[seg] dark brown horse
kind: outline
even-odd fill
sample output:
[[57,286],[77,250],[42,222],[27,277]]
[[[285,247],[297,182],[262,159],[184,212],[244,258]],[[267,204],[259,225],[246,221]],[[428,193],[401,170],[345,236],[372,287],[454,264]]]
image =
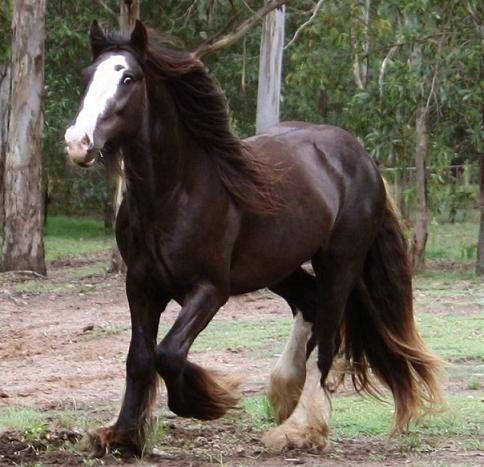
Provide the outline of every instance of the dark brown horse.
[[[201,64],[188,53],[163,48],[155,35],[138,22],[131,36],[106,35],[95,22],[90,30],[94,62],[86,71],[87,89],[74,124],[65,133],[69,157],[80,166],[92,166],[102,150],[122,154],[127,190],[117,218],[116,239],[127,267],[126,288],[132,320],[132,335],[127,361],[126,392],[117,422],[96,432],[96,442],[101,449],[119,447],[141,452],[145,438],[144,426],[156,393],[158,373],[167,385],[169,409],[181,416],[206,420],[218,418],[238,402],[235,381],[195,365],[186,358],[193,342],[231,295],[267,287],[287,300],[299,322],[289,342],[283,372],[273,379],[273,399],[278,420],[282,423],[295,410],[306,378],[305,367],[291,375],[291,362],[315,350],[319,372],[316,381],[324,386],[336,355],[342,353],[357,390],[374,391],[369,368],[394,395],[397,427],[403,427],[423,409],[431,407],[440,398],[436,374],[438,361],[427,352],[415,328],[406,241],[378,170],[354,137],[339,128],[294,122],[282,124],[265,134],[242,141],[231,133],[224,98]],[[158,344],[157,337],[160,315],[171,299],[183,306],[173,326]],[[312,264],[314,275],[300,266],[309,260]]]

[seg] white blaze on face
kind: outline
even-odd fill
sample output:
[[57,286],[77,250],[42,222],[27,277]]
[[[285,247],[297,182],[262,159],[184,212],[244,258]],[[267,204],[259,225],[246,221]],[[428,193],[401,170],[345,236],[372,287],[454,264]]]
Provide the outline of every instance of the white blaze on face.
[[65,134],[65,139],[69,155],[74,158],[80,158],[85,155],[93,143],[94,133],[98,119],[106,110],[109,100],[113,98],[120,83],[124,71],[129,67],[125,56],[119,54],[117,55],[112,55],[98,64],[84,98],[81,109],[74,124],[68,128]]

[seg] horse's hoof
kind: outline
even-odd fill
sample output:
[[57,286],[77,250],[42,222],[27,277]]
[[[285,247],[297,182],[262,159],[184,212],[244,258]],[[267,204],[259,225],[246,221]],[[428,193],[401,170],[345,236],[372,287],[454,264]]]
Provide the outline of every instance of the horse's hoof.
[[325,430],[315,429],[307,426],[303,426],[293,423],[286,422],[270,430],[263,436],[262,440],[267,449],[271,451],[278,452],[290,449],[297,449],[321,451],[325,450],[329,445],[327,434],[322,432]]
[[99,428],[88,433],[92,446],[94,457],[102,457],[109,453],[121,455],[123,457],[131,457],[136,456],[141,457],[143,449],[142,448],[142,444],[134,432],[122,431],[113,426]]

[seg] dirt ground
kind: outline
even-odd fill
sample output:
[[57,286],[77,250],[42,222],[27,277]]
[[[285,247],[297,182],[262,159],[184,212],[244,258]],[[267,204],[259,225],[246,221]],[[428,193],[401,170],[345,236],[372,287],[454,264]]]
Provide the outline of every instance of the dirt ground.
[[[129,315],[122,277],[97,273],[76,275],[75,271],[89,271],[89,266],[103,260],[102,255],[84,260],[74,260],[50,265],[49,278],[37,280],[40,290],[22,290],[23,275],[7,276],[0,284],[0,407],[33,406],[43,411],[73,410],[91,417],[94,421],[114,416],[124,388],[125,359],[129,341]],[[204,423],[178,418],[167,412],[163,390],[158,405],[166,420],[164,437],[153,454],[142,460],[151,465],[187,465],[198,466],[214,463],[225,465],[396,465],[404,463],[413,465],[446,464],[482,465],[484,458],[477,452],[459,449],[458,443],[451,440],[428,459],[414,458],[402,452],[395,440],[377,438],[333,439],[329,452],[321,453],[290,451],[279,455],[266,452],[261,442],[261,428],[241,423],[236,413],[214,422]],[[43,465],[92,465],[96,462],[78,449],[64,449],[66,441],[74,441],[82,436],[81,430],[60,428],[47,434],[46,438],[29,444],[16,432],[0,433],[0,465],[36,464]],[[274,357],[265,356],[255,359],[245,346],[221,350],[197,352],[192,359],[206,366],[229,372],[242,372],[245,376],[243,391],[245,396],[263,393]],[[264,290],[256,293],[230,299],[214,320],[234,322],[238,319],[250,320],[290,319],[290,311],[280,299]],[[125,460],[110,456],[103,459],[103,465],[140,463],[136,460]],[[163,317],[163,322],[171,322],[176,317],[178,306],[170,304]]]

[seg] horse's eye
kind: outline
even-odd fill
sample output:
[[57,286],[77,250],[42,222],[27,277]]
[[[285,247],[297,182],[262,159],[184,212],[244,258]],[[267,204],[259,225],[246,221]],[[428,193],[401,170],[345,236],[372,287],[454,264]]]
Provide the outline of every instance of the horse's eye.
[[127,76],[123,78],[122,83],[124,85],[128,85],[132,84],[133,80],[134,81],[132,77],[131,76]]

